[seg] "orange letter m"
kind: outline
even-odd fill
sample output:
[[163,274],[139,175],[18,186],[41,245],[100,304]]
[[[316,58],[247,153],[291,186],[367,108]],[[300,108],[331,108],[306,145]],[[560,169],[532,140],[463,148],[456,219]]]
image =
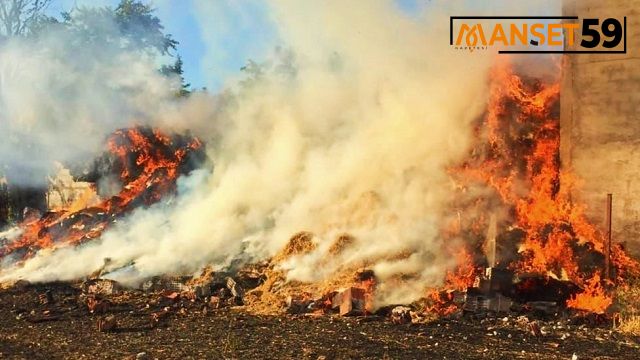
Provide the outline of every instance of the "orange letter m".
[[470,46],[472,47],[477,45],[479,38],[482,45],[485,46],[487,45],[486,40],[483,29],[481,24],[476,24],[471,27],[466,23],[461,26],[456,42],[457,46],[461,45],[462,39],[465,32],[467,33],[465,38],[466,46]]

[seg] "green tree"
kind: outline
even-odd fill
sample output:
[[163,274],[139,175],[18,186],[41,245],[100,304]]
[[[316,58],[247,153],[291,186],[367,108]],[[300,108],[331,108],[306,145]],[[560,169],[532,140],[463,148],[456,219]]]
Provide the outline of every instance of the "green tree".
[[[178,43],[170,34],[166,34],[159,18],[154,14],[155,10],[150,6],[138,0],[122,0],[115,9],[107,7],[99,8],[82,7],[73,9],[71,13],[62,13],[62,22],[68,30],[76,33],[71,37],[79,48],[89,45],[101,45],[91,47],[98,50],[103,49],[107,55],[113,46],[128,51],[143,51],[152,56],[177,57],[172,64],[163,64],[159,70],[164,76],[177,76],[181,82],[180,88],[175,91],[180,97],[190,94],[190,84],[186,83],[183,76],[183,62],[180,56],[176,54]],[[117,30],[117,34],[112,32],[113,23]]]
[[161,66],[160,72],[166,76],[176,76],[181,80],[180,88],[176,90],[177,95],[186,97],[190,92],[190,84],[185,83],[182,58],[176,54],[178,43],[170,34],[166,34],[164,28],[153,7],[140,0],[121,0],[115,9],[108,7],[75,7],[69,12],[62,12],[59,19],[45,15],[45,11],[52,0],[0,0],[0,39],[18,36],[27,36],[37,37],[41,34],[47,34],[50,29],[55,26],[69,33],[68,41],[80,51],[91,49],[102,53],[106,56],[111,56],[114,48],[129,51],[141,51],[150,55],[170,58],[175,56],[175,62]]
[[155,49],[162,55],[170,55],[171,50],[176,50],[179,41],[174,40],[170,34],[164,34],[164,28],[161,23],[159,18],[154,15],[154,10],[151,6],[136,0],[122,0],[115,10],[115,18],[123,38],[129,42],[127,45],[134,48],[143,49]]
[[168,77],[173,76],[177,76],[180,80],[181,86],[180,84],[180,89],[177,90],[177,96],[188,96],[191,92],[189,89],[191,85],[185,82],[184,76],[183,63],[181,56],[177,54],[175,63],[171,65],[163,65],[160,70],[162,74]]
[[31,24],[38,22],[47,17],[44,12],[52,0],[0,0],[0,36],[5,37],[10,37],[14,36],[25,35],[29,33]]

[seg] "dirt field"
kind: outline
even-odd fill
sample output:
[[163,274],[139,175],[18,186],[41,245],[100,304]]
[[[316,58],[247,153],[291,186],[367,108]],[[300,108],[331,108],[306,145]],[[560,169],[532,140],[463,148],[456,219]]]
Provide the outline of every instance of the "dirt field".
[[[81,299],[81,290],[68,284],[53,284],[45,286],[29,286],[0,291],[0,358],[17,359],[75,359],[80,358],[133,359],[212,358],[261,359],[265,358],[310,359],[382,358],[405,359],[443,358],[452,359],[571,359],[574,354],[580,359],[636,359],[640,357],[640,339],[629,337],[603,327],[585,324],[583,319],[568,319],[538,320],[541,334],[535,335],[514,316],[476,319],[457,317],[444,318],[423,324],[395,324],[380,316],[354,317],[322,316],[262,316],[250,314],[240,306],[213,310],[201,302],[184,299],[167,299],[156,293],[127,292],[110,299],[110,306],[99,314],[91,314]],[[110,331],[98,332],[97,321],[109,316],[114,317],[118,327]],[[151,320],[154,313],[162,316],[155,322]]]

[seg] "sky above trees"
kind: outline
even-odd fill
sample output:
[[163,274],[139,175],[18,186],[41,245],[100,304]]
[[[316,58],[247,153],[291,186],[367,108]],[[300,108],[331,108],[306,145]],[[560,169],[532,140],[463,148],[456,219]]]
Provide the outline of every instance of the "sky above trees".
[[[160,19],[167,33],[179,42],[178,51],[183,61],[185,81],[195,89],[205,87],[214,91],[222,87],[226,79],[232,78],[249,59],[259,59],[278,45],[278,39],[273,20],[268,17],[265,0],[243,0],[239,1],[215,0],[150,0],[142,2],[151,4],[156,10],[156,14]],[[48,10],[48,15],[57,16],[64,11],[70,11],[76,6],[107,6],[115,8],[120,0],[53,0]],[[423,0],[397,0],[400,7],[408,13],[416,11]]]

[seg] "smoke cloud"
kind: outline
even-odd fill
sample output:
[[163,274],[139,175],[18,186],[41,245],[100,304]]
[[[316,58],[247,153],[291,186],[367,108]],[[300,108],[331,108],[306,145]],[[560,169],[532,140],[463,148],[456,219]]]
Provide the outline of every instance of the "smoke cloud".
[[[173,97],[171,80],[158,74],[150,57],[143,53],[124,50],[117,43],[93,42],[78,31],[64,29],[60,26],[35,37],[4,40],[0,47],[0,127],[3,137],[0,147],[0,157],[7,168],[0,170],[10,176],[12,183],[23,185],[42,185],[56,161],[68,164],[92,158],[101,150],[107,135],[117,128],[128,126],[133,122],[144,124],[157,117],[153,114]],[[96,33],[105,38],[118,38],[118,30],[115,23],[108,18],[95,16]]]
[[[419,297],[424,286],[440,284],[444,270],[455,265],[439,234],[454,188],[445,170],[467,154],[472,120],[481,115],[486,103],[487,71],[492,61],[491,53],[455,51],[448,46],[448,15],[454,15],[453,5],[431,4],[409,17],[392,1],[329,1],[307,2],[280,0],[271,2],[268,9],[284,47],[277,51],[264,71],[220,95],[195,94],[185,101],[168,103],[156,76],[143,72],[110,77],[108,62],[95,76],[75,78],[65,62],[52,62],[35,74],[30,84],[50,83],[57,75],[69,84],[69,95],[34,93],[29,85],[23,100],[49,104],[41,111],[13,105],[2,116],[9,125],[31,123],[43,130],[43,142],[59,143],[60,137],[72,139],[70,147],[50,155],[67,159],[88,144],[72,141],[77,136],[123,125],[134,113],[170,128],[188,128],[205,140],[216,169],[202,169],[180,179],[176,198],[135,212],[112,228],[99,240],[79,247],[38,254],[20,267],[6,270],[0,279],[23,278],[34,281],[81,278],[99,267],[110,257],[114,268],[129,265],[108,276],[133,284],[149,276],[166,273],[192,273],[209,263],[221,268],[235,261],[259,260],[276,254],[298,231],[311,231],[318,246],[311,253],[293,258],[283,264],[290,280],[315,281],[330,278],[346,268],[371,266],[382,282],[380,303],[405,302]],[[66,126],[40,125],[35,121],[44,109],[58,111]],[[339,235],[350,234],[355,240],[336,256],[329,251]],[[411,274],[413,280],[402,286],[386,287],[384,282],[402,274]],[[75,83],[90,84],[97,92],[78,89]],[[29,49],[17,45],[16,59]],[[146,89],[122,93],[122,87]],[[101,83],[112,78],[128,83]],[[147,113],[155,106],[163,112]]]

